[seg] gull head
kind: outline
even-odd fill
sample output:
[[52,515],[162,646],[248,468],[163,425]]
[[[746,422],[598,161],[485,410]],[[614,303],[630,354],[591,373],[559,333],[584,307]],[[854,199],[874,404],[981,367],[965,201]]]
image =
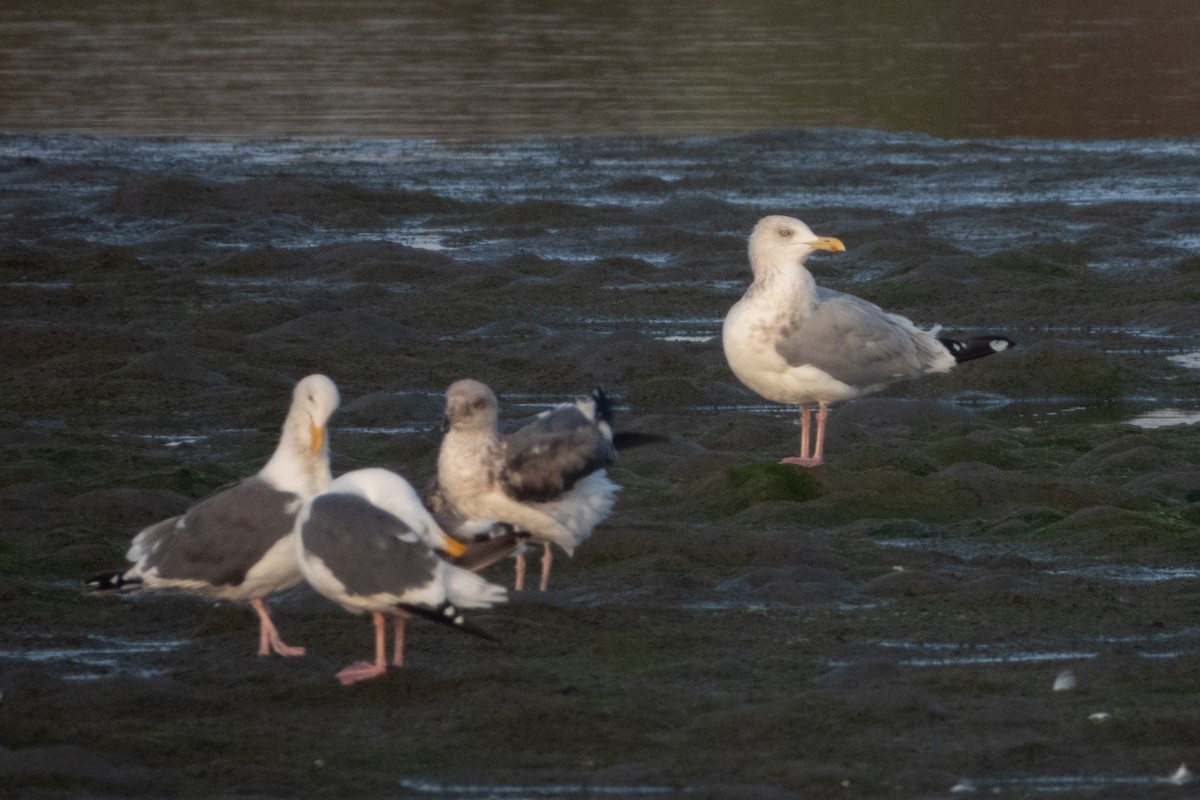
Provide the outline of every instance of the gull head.
[[325,433],[327,422],[340,403],[340,395],[335,383],[323,374],[310,375],[299,381],[294,389],[290,417],[294,416],[307,424],[299,425],[299,434],[310,452],[314,454],[321,452],[325,444]]
[[292,402],[283,426],[282,434],[275,453],[260,472],[260,476],[276,487],[310,497],[325,490],[330,480],[329,454],[326,427],[329,418],[339,405],[340,397],[336,384],[324,375],[314,374],[299,381],[294,388]]
[[443,431],[493,431],[497,423],[497,398],[489,387],[477,380],[465,379],[456,382],[450,386],[446,393],[446,404],[442,427]]
[[798,263],[802,263],[813,251],[844,252],[846,248],[841,241],[833,237],[817,236],[801,220],[781,215],[773,215],[761,219],[756,225],[749,239],[749,254],[752,266],[756,269]]

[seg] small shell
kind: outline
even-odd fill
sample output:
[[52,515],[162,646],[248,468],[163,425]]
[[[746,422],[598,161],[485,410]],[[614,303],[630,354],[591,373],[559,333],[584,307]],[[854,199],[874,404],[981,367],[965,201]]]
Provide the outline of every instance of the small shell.
[[1075,675],[1072,670],[1067,669],[1059,673],[1054,682],[1053,687],[1053,691],[1068,691],[1077,688],[1077,680]]
[[1167,782],[1176,785],[1183,785],[1191,783],[1196,780],[1194,774],[1187,768],[1186,764],[1181,764],[1179,768],[1167,779]]

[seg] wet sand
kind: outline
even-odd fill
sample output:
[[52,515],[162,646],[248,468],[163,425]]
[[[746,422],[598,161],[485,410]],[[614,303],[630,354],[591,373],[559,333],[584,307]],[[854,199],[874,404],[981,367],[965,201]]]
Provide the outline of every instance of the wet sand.
[[[1149,412],[1196,413],[1200,392],[1194,142],[1062,143],[955,141],[847,130],[697,139],[549,140],[459,149],[382,140],[201,143],[167,140],[0,136],[3,391],[0,403],[0,593],[8,621],[0,632],[0,781],[20,797],[885,797],[1186,796],[1168,777],[1199,758],[1194,714],[1200,646],[1200,427],[1131,425]],[[413,622],[406,669],[345,689],[332,673],[370,651],[370,627],[302,587],[274,601],[283,638],[310,650],[304,659],[257,658],[250,610],[171,596],[120,598],[84,594],[81,580],[119,565],[133,533],[262,464],[273,446],[294,379],[317,370],[339,382],[345,403],[331,423],[334,471],[387,465],[420,485],[434,472],[441,391],[466,375],[489,382],[512,418],[601,384],[618,400],[618,429],[664,434],[666,442],[624,451],[612,476],[624,486],[614,516],[570,559],[558,558],[550,592],[525,594],[473,619],[503,640],[498,645]],[[748,281],[743,241],[756,218],[790,212],[850,246],[844,257],[813,257],[818,279],[950,332],[1002,331],[1021,341],[1018,349],[836,409],[824,468],[799,472],[773,463],[796,446],[794,412],[762,403],[727,371],[718,341],[720,319]],[[1075,688],[1052,688],[1067,669]],[[488,573],[508,582],[510,562]]]

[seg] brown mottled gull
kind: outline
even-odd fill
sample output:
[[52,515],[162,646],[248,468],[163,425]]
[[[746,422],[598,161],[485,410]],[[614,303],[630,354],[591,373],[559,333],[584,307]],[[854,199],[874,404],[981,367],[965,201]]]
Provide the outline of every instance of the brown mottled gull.
[[[439,454],[436,492],[454,512],[469,519],[486,519],[509,525],[543,543],[541,589],[547,588],[552,561],[552,543],[570,554],[611,511],[618,488],[606,475],[615,457],[609,400],[601,390],[551,409],[515,432],[502,436],[498,430],[498,404],[492,389],[475,380],[461,380],[450,386],[446,394],[445,435]],[[523,588],[524,558],[518,555],[515,589]]]

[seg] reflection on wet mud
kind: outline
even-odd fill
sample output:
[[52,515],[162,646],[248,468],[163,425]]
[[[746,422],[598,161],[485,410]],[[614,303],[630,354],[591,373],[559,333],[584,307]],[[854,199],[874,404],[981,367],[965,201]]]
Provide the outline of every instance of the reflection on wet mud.
[[1008,789],[1026,792],[1056,794],[1079,792],[1093,792],[1125,787],[1183,786],[1195,782],[1195,775],[1184,764],[1167,776],[1144,775],[1107,775],[1103,774],[1085,775],[1031,775],[970,779],[960,781],[950,789],[951,793],[973,794],[979,792],[988,792],[996,794]]
[[[992,665],[1020,665],[1047,662],[1091,660],[1097,658],[1117,644],[1133,646],[1139,657],[1150,659],[1166,659],[1186,657],[1193,654],[1196,643],[1200,641],[1200,629],[1189,628],[1140,636],[1105,636],[1083,637],[1073,643],[1057,640],[1053,642],[1011,641],[996,643],[964,643],[903,640],[880,640],[869,643],[875,647],[904,654],[896,663],[909,667],[958,667]],[[844,662],[831,662],[831,666],[844,666]]]
[[537,798],[541,800],[553,800],[557,798],[629,797],[655,796],[681,794],[690,794],[693,790],[689,787],[634,785],[572,784],[519,786],[513,785],[485,785],[451,784],[425,780],[404,779],[399,781],[401,788],[421,796],[451,797],[477,800],[481,798]]
[[29,634],[25,637],[28,646],[0,650],[0,659],[46,665],[61,673],[65,680],[94,680],[122,674],[145,678],[165,674],[168,670],[146,663],[154,656],[172,652],[188,644],[188,640],[174,639],[137,639],[97,634],[86,634],[84,642],[69,646],[55,640],[51,634]]

